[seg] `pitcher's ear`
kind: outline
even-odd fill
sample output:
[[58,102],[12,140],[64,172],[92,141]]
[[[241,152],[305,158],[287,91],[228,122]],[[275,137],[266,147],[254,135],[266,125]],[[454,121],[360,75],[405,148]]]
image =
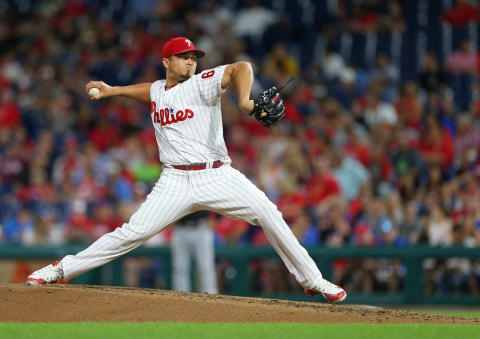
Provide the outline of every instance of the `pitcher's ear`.
[[169,63],[170,60],[167,58],[163,58],[162,60],[163,66],[164,64],[165,69],[168,69]]

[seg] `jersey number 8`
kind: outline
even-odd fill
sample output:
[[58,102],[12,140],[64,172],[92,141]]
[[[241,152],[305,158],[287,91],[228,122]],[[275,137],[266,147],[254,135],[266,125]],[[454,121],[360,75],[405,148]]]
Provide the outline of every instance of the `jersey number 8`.
[[214,70],[210,70],[210,71],[202,73],[201,77],[203,78],[201,79],[205,79],[213,76],[215,72]]

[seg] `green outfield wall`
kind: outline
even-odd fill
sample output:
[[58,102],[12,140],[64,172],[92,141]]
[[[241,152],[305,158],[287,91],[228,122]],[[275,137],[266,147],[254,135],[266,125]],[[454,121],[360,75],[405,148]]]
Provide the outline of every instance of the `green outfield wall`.
[[[461,295],[448,294],[431,296],[424,295],[424,277],[423,263],[426,258],[451,258],[456,257],[480,259],[480,248],[446,247],[416,247],[379,247],[371,248],[349,247],[334,248],[320,247],[308,248],[308,252],[314,259],[322,272],[328,279],[332,275],[334,260],[345,258],[388,258],[401,259],[407,269],[403,288],[400,292],[393,294],[374,294],[349,293],[348,303],[373,304],[409,304],[480,305],[480,296],[467,294]],[[171,264],[169,247],[141,247],[106,265],[86,273],[76,278],[71,282],[81,284],[108,285],[121,286],[125,285],[124,270],[124,261],[129,257],[140,257],[159,258],[163,263],[162,270],[165,280],[165,288],[171,288]],[[233,273],[228,294],[244,296],[266,297],[252,292],[252,276],[249,270],[250,264],[255,259],[279,258],[271,247],[216,247],[216,259],[224,259],[229,262]],[[47,259],[58,259],[68,254],[77,253],[85,247],[80,246],[56,247],[24,247],[2,246],[0,250],[0,259],[20,260]],[[268,295],[269,298],[276,298],[296,300],[313,300],[301,292],[293,294]]]

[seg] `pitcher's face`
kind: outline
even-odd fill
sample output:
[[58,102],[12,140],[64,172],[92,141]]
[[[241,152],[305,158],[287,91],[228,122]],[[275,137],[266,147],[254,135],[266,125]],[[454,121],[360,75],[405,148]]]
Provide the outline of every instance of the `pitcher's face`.
[[162,60],[167,71],[168,76],[176,78],[180,82],[188,79],[195,74],[196,69],[197,65],[197,55],[192,52],[188,52],[180,54],[171,56]]

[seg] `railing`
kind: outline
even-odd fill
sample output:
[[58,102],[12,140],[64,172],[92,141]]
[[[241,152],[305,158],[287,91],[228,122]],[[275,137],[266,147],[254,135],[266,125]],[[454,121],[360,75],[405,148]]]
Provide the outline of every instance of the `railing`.
[[[480,258],[480,248],[448,247],[397,247],[393,248],[387,247],[364,248],[354,247],[331,248],[321,247],[308,248],[308,252],[316,262],[325,277],[330,277],[333,269],[333,261],[340,258],[393,258],[402,259],[407,269],[403,290],[395,294],[350,294],[348,299],[350,303],[384,304],[453,304],[480,305],[480,296],[466,295],[456,295],[428,296],[424,295],[424,273],[422,265],[424,258],[446,258],[455,257]],[[217,247],[215,257],[227,259],[236,272],[228,293],[233,295],[266,297],[263,295],[254,294],[250,289],[252,285],[252,277],[249,271],[249,264],[252,260],[260,258],[279,258],[271,247]],[[106,265],[86,273],[74,279],[73,283],[89,284],[124,285],[123,270],[123,262],[127,256],[140,257],[157,257],[162,259],[165,265],[165,272],[166,288],[171,287],[171,268],[170,247],[141,247]],[[68,254],[78,253],[84,247],[72,246],[70,247],[0,247],[0,259],[42,259],[61,258]],[[301,294],[284,294],[282,295],[268,295],[268,297],[287,299],[312,301],[311,297]]]

